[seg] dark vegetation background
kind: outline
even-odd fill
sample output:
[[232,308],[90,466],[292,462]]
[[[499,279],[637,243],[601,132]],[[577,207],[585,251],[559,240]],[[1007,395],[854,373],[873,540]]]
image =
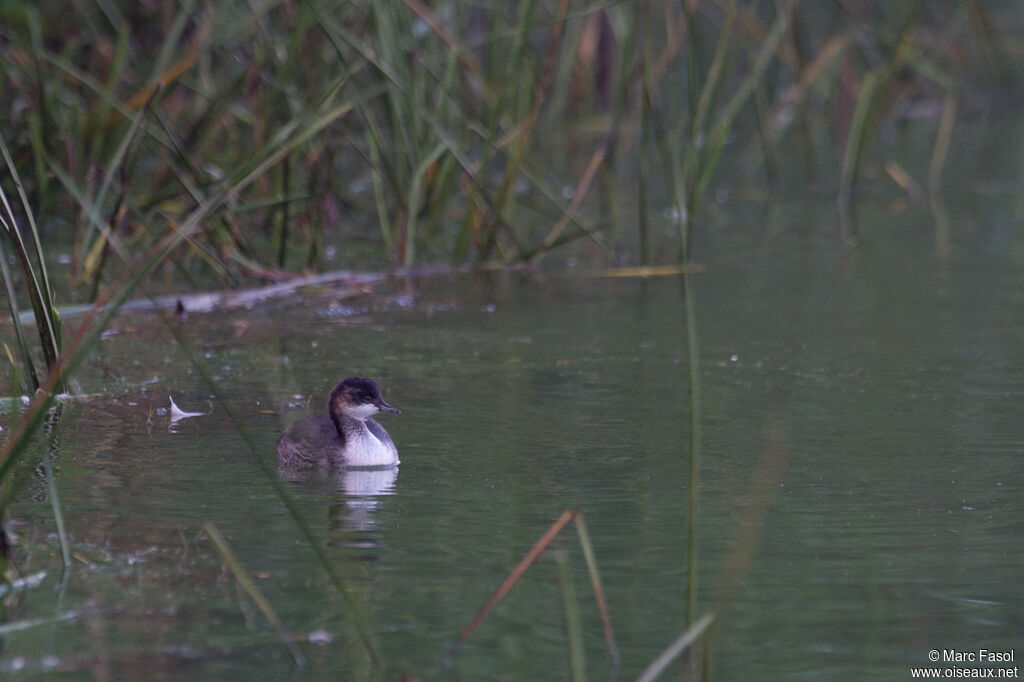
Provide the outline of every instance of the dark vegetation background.
[[[0,2],[0,130],[10,151],[2,188],[14,199],[10,170],[16,167],[39,227],[45,257],[65,264],[60,300],[89,301],[130,262],[183,224],[206,201],[211,206],[166,257],[164,288],[252,285],[299,271],[443,263],[531,261],[571,241],[619,265],[675,262],[681,255],[678,239],[700,222],[699,208],[716,170],[748,179],[746,194],[762,198],[805,192],[838,199],[840,216],[848,214],[857,180],[882,176],[914,198],[937,186],[958,126],[1019,102],[1020,5],[1012,2],[814,2],[644,1],[611,3],[554,1],[496,2],[111,2]],[[918,130],[915,160],[898,159],[893,150],[909,126]],[[26,230],[25,211],[13,200],[8,220]]]

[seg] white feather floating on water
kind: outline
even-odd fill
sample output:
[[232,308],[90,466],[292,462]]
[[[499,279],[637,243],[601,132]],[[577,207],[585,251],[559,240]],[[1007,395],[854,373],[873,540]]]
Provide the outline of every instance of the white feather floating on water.
[[187,412],[179,408],[175,403],[172,396],[169,395],[170,403],[170,420],[172,424],[183,419],[200,416],[205,416],[209,413],[195,412]]

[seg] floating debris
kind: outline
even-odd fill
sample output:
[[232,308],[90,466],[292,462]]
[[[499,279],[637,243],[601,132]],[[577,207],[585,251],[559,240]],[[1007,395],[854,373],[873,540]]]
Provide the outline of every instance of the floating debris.
[[333,635],[325,630],[321,629],[309,633],[307,636],[307,640],[311,643],[321,645],[330,644],[334,639]]
[[[5,583],[0,584],[0,596],[6,595],[8,591],[16,591],[35,588],[42,584],[47,574],[46,571],[42,571]],[[0,632],[4,632],[1,628]]]
[[170,420],[172,425],[183,419],[200,416],[206,416],[210,413],[196,412],[187,412],[179,408],[175,403],[172,396],[169,395],[170,405]]

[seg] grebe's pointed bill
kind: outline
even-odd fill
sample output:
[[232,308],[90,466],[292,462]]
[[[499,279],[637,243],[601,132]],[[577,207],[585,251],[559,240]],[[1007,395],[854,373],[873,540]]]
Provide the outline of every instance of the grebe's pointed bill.
[[382,399],[376,403],[376,405],[380,411],[388,412],[397,414],[401,414],[400,410],[392,406]]

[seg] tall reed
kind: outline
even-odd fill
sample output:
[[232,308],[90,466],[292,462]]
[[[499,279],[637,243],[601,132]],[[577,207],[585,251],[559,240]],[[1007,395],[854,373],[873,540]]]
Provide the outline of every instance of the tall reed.
[[[278,269],[336,264],[405,264],[462,260],[510,262],[533,259],[584,237],[599,252],[624,247],[636,262],[678,260],[655,229],[667,205],[686,249],[701,205],[721,166],[773,164],[772,177],[800,174],[801,166],[777,162],[794,143],[802,150],[804,172],[831,185],[845,217],[865,163],[885,163],[892,143],[878,132],[900,119],[908,101],[937,98],[954,88],[996,93],[1016,85],[1005,66],[1010,50],[1000,30],[1018,11],[1014,6],[929,5],[918,0],[881,6],[728,0],[580,5],[559,0],[476,6],[462,13],[415,0],[399,3],[295,3],[273,0],[256,6],[184,3],[155,15],[147,5],[111,15],[107,5],[84,5],[67,14],[42,4],[12,13],[8,41],[0,51],[4,91],[20,94],[19,106],[0,110],[0,124],[11,147],[4,162],[24,178],[25,197],[46,220],[39,232],[57,235],[61,221],[73,227],[72,284],[96,291],[123,266],[109,257],[117,244],[136,255],[159,239],[164,221],[180,221],[295,116],[313,110],[332,87],[354,113],[280,159],[274,171],[231,197],[172,258],[188,276],[234,285],[248,278],[265,279]],[[636,226],[622,225],[615,198],[640,196]],[[27,244],[42,290],[47,288],[44,264]],[[953,54],[930,46],[952,42],[970,47]],[[146,106],[152,111],[133,135],[126,134]]]
[[[34,215],[17,170],[3,136],[0,134],[0,152],[20,199],[24,218],[31,241],[26,241],[18,219],[4,189],[0,184],[0,224],[3,228],[17,257],[27,289],[27,294],[33,309],[42,351],[47,370],[52,371],[56,368],[61,348],[60,319],[54,304],[54,295],[47,272],[46,261]],[[17,298],[5,260],[3,267],[9,303],[25,374],[31,382],[34,389],[38,389],[39,381],[18,315]]]

